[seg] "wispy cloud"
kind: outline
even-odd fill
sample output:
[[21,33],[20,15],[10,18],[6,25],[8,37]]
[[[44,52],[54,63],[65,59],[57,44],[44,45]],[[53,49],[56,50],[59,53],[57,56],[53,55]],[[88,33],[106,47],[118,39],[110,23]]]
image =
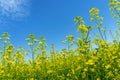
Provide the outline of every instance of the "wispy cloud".
[[3,16],[14,18],[17,17],[23,17],[28,15],[29,11],[28,7],[30,6],[29,1],[31,0],[0,0],[0,14]]

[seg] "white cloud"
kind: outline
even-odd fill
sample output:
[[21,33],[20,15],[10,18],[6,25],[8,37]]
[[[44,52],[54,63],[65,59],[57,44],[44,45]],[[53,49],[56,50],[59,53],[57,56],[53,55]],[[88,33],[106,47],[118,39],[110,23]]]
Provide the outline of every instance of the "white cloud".
[[22,17],[28,15],[29,11],[28,8],[30,4],[29,5],[29,0],[0,0],[0,14],[7,17],[13,17],[11,18],[18,17]]

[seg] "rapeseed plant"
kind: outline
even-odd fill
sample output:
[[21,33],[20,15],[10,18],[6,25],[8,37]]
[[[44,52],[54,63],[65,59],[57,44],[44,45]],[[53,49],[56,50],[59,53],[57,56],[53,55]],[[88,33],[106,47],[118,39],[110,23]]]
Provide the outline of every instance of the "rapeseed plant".
[[[16,49],[13,44],[10,43],[10,36],[8,32],[4,32],[0,38],[0,42],[4,44],[0,46],[0,80],[119,80],[120,78],[120,46],[119,37],[120,33],[119,32],[119,27],[115,35],[111,33],[111,35],[113,38],[113,42],[111,42],[107,41],[107,39],[106,35],[107,29],[106,28],[102,28],[103,22],[103,17],[99,16],[100,12],[100,10],[96,8],[92,8],[89,12],[90,12],[90,17],[91,15],[90,21],[94,21],[99,32],[100,33],[96,33],[95,38],[90,38],[90,33],[93,29],[93,27],[91,26],[86,26],[85,22],[81,16],[77,16],[74,20],[76,25],[78,26],[77,29],[81,36],[75,37],[72,35],[68,35],[66,36],[66,40],[63,41],[64,44],[67,44],[67,48],[63,48],[61,51],[57,51],[55,48],[54,44],[51,44],[51,48],[50,51],[46,51],[47,44],[45,40],[46,40],[44,36],[41,36],[38,40],[34,34],[30,34],[26,39],[30,48],[26,49],[26,50],[22,47],[20,45],[20,47]],[[119,10],[120,5],[120,1],[116,0],[109,0],[110,9],[112,12],[112,16],[117,19],[116,20],[117,24],[119,25],[120,9]],[[25,58],[29,56],[33,57],[26,60],[27,59]],[[72,48],[73,45],[76,45],[76,48]],[[97,46],[93,48],[93,44]]]

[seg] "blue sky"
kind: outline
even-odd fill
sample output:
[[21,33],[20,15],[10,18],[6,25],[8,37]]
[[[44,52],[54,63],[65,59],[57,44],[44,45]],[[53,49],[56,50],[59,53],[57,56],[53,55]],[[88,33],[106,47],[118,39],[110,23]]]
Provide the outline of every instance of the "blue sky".
[[39,36],[45,36],[46,40],[46,43],[47,41],[48,45],[54,43],[56,48],[59,49],[63,48],[63,43],[62,45],[61,41],[64,40],[66,35],[76,35],[77,32],[76,31],[77,26],[74,25],[74,18],[77,16],[82,16],[86,23],[86,25],[92,25],[94,24],[89,21],[90,17],[89,14],[89,10],[93,7],[100,9],[100,15],[104,17],[104,27],[106,27],[109,29],[111,29],[115,27],[115,22],[113,18],[111,18],[109,9],[108,0],[11,0],[13,3],[10,2],[10,0],[0,0],[0,8],[1,14],[0,12],[1,19],[0,34],[7,31],[11,36],[11,41],[16,47],[21,46],[28,47],[27,45],[27,41],[25,41],[25,39],[28,35],[29,34],[36,34],[37,38],[39,38]]

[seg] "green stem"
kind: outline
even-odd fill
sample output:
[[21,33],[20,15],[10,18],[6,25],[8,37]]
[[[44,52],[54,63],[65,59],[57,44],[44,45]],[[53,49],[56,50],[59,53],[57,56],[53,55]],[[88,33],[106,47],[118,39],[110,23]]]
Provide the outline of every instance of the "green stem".
[[32,53],[32,57],[33,67],[34,65],[34,55],[33,46],[31,47]]
[[106,33],[104,31],[105,39],[106,40],[107,40]]
[[100,26],[97,21],[97,18],[96,20],[96,24],[99,32],[102,39],[104,40],[104,38],[101,31]]
[[68,52],[70,49],[70,40],[68,40]]
[[[4,51],[3,55],[5,56],[5,52],[6,44],[4,41],[3,49],[4,47]],[[4,57],[3,60],[3,65],[7,64],[6,63]]]
[[89,29],[86,37],[86,43],[89,36],[90,32]]
[[104,38],[101,31],[99,27],[98,28],[99,32],[103,40],[104,40]]

